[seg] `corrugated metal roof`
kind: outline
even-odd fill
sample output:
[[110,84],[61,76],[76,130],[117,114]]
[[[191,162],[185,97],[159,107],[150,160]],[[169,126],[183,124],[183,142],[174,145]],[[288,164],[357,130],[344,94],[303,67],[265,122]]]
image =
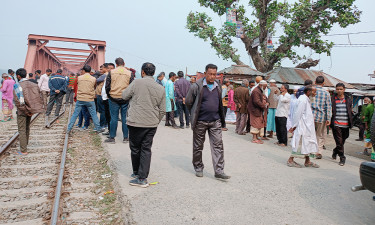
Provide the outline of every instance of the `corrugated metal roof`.
[[230,75],[248,75],[265,76],[264,74],[246,65],[232,65],[232,66],[222,70],[218,72],[219,74]]
[[346,88],[354,89],[356,88],[352,85],[346,82],[332,76],[321,71],[311,70],[307,69],[295,68],[279,67],[267,73],[266,74],[266,79],[268,80],[273,79],[277,81],[275,82],[282,83],[294,84],[303,85],[305,81],[305,80],[309,79],[315,82],[317,76],[323,76],[325,79],[325,84],[324,86],[330,87],[334,87],[338,83],[345,83],[343,84],[347,87]]

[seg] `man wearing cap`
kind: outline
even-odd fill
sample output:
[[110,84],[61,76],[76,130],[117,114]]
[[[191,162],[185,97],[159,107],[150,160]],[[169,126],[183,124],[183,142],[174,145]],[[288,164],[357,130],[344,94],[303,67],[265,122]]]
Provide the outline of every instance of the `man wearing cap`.
[[266,126],[267,122],[267,108],[269,104],[267,101],[267,98],[264,93],[266,91],[267,83],[266,81],[262,80],[261,79],[258,86],[254,88],[251,94],[248,106],[248,110],[250,113],[250,121],[251,127],[250,132],[253,136],[252,143],[261,144],[264,142],[260,140],[259,137],[263,137],[264,133],[264,127]]
[[273,138],[273,133],[276,132],[276,127],[275,118],[276,110],[278,103],[277,98],[274,97],[274,95],[278,96],[280,93],[280,91],[276,85],[276,81],[273,79],[271,79],[270,82],[270,87],[268,90],[268,97],[269,105],[267,117],[267,125],[266,129],[269,133],[269,138]]

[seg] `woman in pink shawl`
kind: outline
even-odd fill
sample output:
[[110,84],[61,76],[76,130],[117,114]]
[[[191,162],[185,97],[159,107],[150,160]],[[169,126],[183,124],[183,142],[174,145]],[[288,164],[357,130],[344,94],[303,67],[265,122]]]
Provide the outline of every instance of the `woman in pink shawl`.
[[13,119],[12,112],[13,106],[13,90],[15,82],[15,81],[6,74],[4,75],[3,73],[3,82],[2,82],[0,91],[2,92],[2,110],[4,115],[4,119],[0,121],[3,122],[5,122],[9,121]]
[[236,116],[235,112],[236,108],[236,105],[234,101],[234,94],[233,85],[229,85],[227,90],[228,94],[228,99],[227,112],[225,120],[228,123],[235,123],[236,121]]

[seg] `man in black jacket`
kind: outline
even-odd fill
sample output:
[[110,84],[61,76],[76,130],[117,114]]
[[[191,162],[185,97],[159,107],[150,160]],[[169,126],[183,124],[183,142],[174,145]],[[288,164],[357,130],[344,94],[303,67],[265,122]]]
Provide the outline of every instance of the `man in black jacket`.
[[332,97],[332,116],[330,125],[332,129],[334,139],[336,143],[336,147],[333,150],[332,158],[336,161],[337,154],[340,158],[339,166],[344,166],[346,158],[344,154],[344,147],[345,141],[349,136],[349,130],[352,126],[352,101],[350,97],[345,94],[345,85],[342,83],[338,83],[336,86],[336,93]]
[[202,161],[202,153],[204,145],[206,131],[208,131],[211,147],[212,160],[214,165],[215,175],[216,179],[227,180],[231,178],[224,173],[224,150],[222,138],[222,128],[225,127],[225,119],[224,115],[221,94],[222,96],[222,90],[218,81],[215,81],[217,72],[217,66],[212,64],[207,64],[205,71],[205,78],[199,79],[196,83],[192,85],[187,95],[185,102],[186,105],[191,112],[191,127],[193,131],[193,164],[197,177],[203,177],[203,173],[204,165]]

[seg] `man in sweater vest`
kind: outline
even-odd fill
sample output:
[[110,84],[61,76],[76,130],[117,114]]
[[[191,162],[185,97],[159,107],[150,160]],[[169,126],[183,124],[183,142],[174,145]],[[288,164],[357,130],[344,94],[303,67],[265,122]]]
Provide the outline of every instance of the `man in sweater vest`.
[[212,161],[214,165],[215,175],[216,179],[227,180],[231,178],[224,173],[224,150],[222,136],[222,128],[225,127],[225,120],[222,101],[222,90],[218,81],[215,81],[217,72],[217,66],[212,64],[207,64],[205,72],[205,77],[200,79],[194,84],[191,87],[187,95],[185,102],[186,105],[191,112],[191,127],[193,131],[193,164],[197,177],[203,177],[203,173],[204,165],[202,161],[202,153],[204,145],[206,132],[208,132],[211,148]]
[[110,129],[110,137],[104,142],[114,144],[117,131],[119,112],[121,112],[121,117],[123,137],[123,142],[126,143],[129,141],[128,134],[128,128],[126,122],[126,117],[128,106],[128,101],[122,100],[122,93],[129,85],[131,81],[131,71],[127,68],[125,68],[125,63],[122,58],[118,58],[115,60],[116,68],[110,71],[106,78],[106,87],[105,85],[106,92],[109,98],[109,107],[111,116]]
[[90,75],[91,67],[86,65],[82,68],[81,73],[82,75],[77,78],[74,86],[76,103],[74,112],[70,120],[67,131],[69,133],[73,127],[75,122],[81,111],[83,106],[86,106],[93,120],[95,127],[95,131],[102,132],[96,112],[95,102],[94,101],[95,97],[95,93],[96,79]]

